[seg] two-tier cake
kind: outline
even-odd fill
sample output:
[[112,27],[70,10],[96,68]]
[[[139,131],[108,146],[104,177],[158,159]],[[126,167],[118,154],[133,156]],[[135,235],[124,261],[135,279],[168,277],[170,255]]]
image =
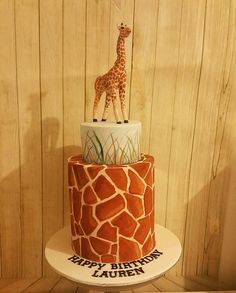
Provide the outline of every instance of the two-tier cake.
[[122,124],[102,122],[81,123],[81,135],[83,154],[68,159],[69,177],[69,187],[71,215],[72,248],[77,255],[93,261],[107,263],[132,261],[140,258],[150,253],[155,246],[154,223],[154,160],[152,156],[140,154],[141,122],[132,121]]

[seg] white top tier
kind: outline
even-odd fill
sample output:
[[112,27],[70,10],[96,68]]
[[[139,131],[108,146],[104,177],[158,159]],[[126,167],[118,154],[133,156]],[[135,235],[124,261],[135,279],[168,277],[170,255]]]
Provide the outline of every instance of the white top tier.
[[114,122],[89,122],[81,123],[81,137],[83,153],[83,157],[85,161],[89,163],[106,164],[113,164],[118,165],[130,163],[135,162],[141,159],[140,150],[141,123],[136,121],[129,121],[129,123],[118,124]]

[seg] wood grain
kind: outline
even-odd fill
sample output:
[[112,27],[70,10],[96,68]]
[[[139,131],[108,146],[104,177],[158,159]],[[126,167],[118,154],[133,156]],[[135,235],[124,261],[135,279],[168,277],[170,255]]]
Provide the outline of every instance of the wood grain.
[[[222,74],[224,71],[227,43],[227,37],[229,10],[229,2],[225,1],[208,1],[206,9],[206,24],[204,41],[203,62],[201,77],[199,83],[199,88],[193,146],[190,171],[190,179],[188,199],[188,207],[186,223],[186,231],[184,249],[184,262],[183,273],[186,275],[192,275],[201,274],[204,249],[204,239],[206,227],[207,213],[209,201],[210,186],[214,178],[212,172],[217,121],[219,112]],[[217,50],[212,49],[217,46]]]
[[[134,0],[129,1],[123,0],[111,0],[110,11],[110,21],[109,44],[109,58],[108,63],[110,68],[112,67],[117,57],[116,50],[117,40],[119,32],[117,28],[121,23],[126,24],[131,29],[131,33],[129,37],[125,41],[126,66],[127,75],[126,90],[126,102],[125,100],[127,112],[129,114],[130,94],[131,79],[132,53],[133,28],[134,6]],[[111,106],[109,118],[115,121],[115,117]],[[117,93],[118,108],[120,109],[120,105],[119,98]],[[121,113],[121,109],[119,112]]]
[[164,277],[160,278],[155,281],[153,283],[154,286],[161,291],[168,292],[172,291],[177,292],[181,292],[186,291],[184,286],[182,286],[173,282],[169,280]]
[[[221,79],[221,88],[219,105],[214,146],[214,151],[212,167],[213,179],[210,184],[209,197],[206,232],[204,244],[205,243],[203,263],[203,273],[215,278],[218,278],[220,258],[218,256],[221,252],[221,248],[223,237],[224,225],[227,207],[230,201],[228,197],[233,192],[228,189],[232,184],[229,179],[235,177],[236,174],[234,169],[232,169],[232,149],[233,137],[235,137],[235,118],[236,110],[234,100],[234,95],[235,73],[234,75],[236,62],[235,55],[235,48],[236,42],[235,33],[235,26],[231,25],[236,21],[235,17],[236,5],[235,1],[232,0],[229,11],[227,34],[227,46],[225,50],[224,67]],[[234,270],[233,268],[231,275]]]
[[[42,167],[43,177],[43,245],[45,246],[51,235],[62,227],[63,223],[63,186],[64,188],[63,179],[63,110],[62,63],[62,1],[45,1],[40,1],[40,57],[41,79],[41,92],[42,114],[42,159],[43,163]],[[50,268],[44,259],[44,265],[43,270],[44,274],[48,274],[52,273]]]
[[[0,280],[0,292],[9,293],[35,293],[58,292],[89,293],[93,293],[106,292],[91,289],[91,290],[86,289],[79,286],[79,284],[73,282],[61,277],[43,277],[39,279],[28,279],[8,280],[6,279]],[[132,290],[121,291],[125,293],[152,292],[180,292],[178,291],[186,292],[184,291],[190,292],[194,287],[196,292],[209,292],[209,290],[212,292],[225,292],[232,293],[236,291],[211,291],[213,289],[210,287],[205,285],[201,285],[197,282],[209,284],[210,282],[206,277],[196,281],[193,281],[183,277],[172,277],[173,281],[166,278],[167,277],[162,277],[154,282],[149,284]],[[190,289],[187,289],[185,285],[185,280],[188,285],[191,283]],[[5,287],[1,287],[2,283],[6,285]],[[161,290],[157,288],[159,286]]]
[[42,176],[41,172],[42,168],[41,159],[41,114],[40,91],[39,64],[39,46],[38,5],[38,1],[23,0],[15,1],[16,25],[16,40],[17,62],[18,101],[20,144],[20,162],[21,184],[21,203],[22,209],[21,213],[22,225],[22,273],[23,277],[36,276],[41,276],[42,272],[42,222]]
[[[130,99],[130,118],[133,120],[137,120],[142,122],[142,130],[141,151],[145,153],[149,153],[150,127],[150,121],[152,105],[153,86],[155,66],[156,49],[157,27],[158,1],[142,1],[135,1],[135,7],[134,30],[133,34],[134,42],[132,64],[131,96]],[[146,19],[145,23],[142,19]]]
[[50,290],[50,292],[55,293],[65,293],[63,292],[72,293],[76,293],[77,289],[77,283],[71,281],[64,278],[61,278],[57,284]]
[[0,281],[0,290],[3,288],[8,286],[16,281],[16,279],[6,278],[1,278]]
[[156,53],[155,74],[153,82],[153,99],[150,126],[150,153],[154,155],[156,162],[155,181],[157,185],[156,190],[156,221],[160,224],[165,225],[166,219],[166,210],[168,187],[168,174],[172,129],[172,118],[174,106],[174,100],[176,85],[176,81],[178,62],[180,29],[182,8],[182,1],[174,1],[159,1],[158,19],[157,28],[157,42]]
[[36,278],[22,278],[24,279],[19,279],[5,287],[1,289],[0,293],[12,293],[10,292],[19,293],[24,292],[30,285],[36,282],[37,282],[38,279]]
[[20,188],[21,184],[20,159],[19,130],[18,101],[17,74],[16,49],[15,38],[15,16],[14,1],[0,1],[0,40],[1,44],[0,65],[0,129],[0,188],[1,240],[1,266],[0,270],[1,276],[11,278],[18,277],[21,273],[21,269],[22,265],[21,260],[22,244],[21,240],[22,235],[21,222],[21,195]]
[[[166,226],[179,237],[181,243],[184,243],[185,231],[185,222],[187,210],[190,166],[191,162],[192,146],[194,137],[195,119],[195,114],[197,109],[198,91],[198,85],[200,77],[202,65],[202,57],[205,19],[205,10],[206,0],[191,3],[188,1],[183,1],[179,44],[178,66],[177,70],[176,85],[174,100],[174,106],[172,118],[172,129],[170,151],[170,156],[168,170],[168,185],[166,214]],[[182,272],[182,258],[170,273],[180,275]]]
[[46,293],[51,291],[51,289],[53,289],[59,281],[60,280],[59,276],[56,276],[52,277],[44,277],[40,278],[37,282],[35,282],[32,284],[26,289],[21,293]]
[[[91,0],[87,0],[86,29],[86,94],[85,117],[85,121],[92,121],[92,115],[94,99],[95,95],[94,84],[97,77],[106,73],[109,68],[109,50],[110,20],[110,1],[103,0],[99,1]],[[105,96],[103,95],[101,98],[98,109],[98,113],[99,121],[102,117],[102,112],[103,114]]]
[[67,160],[70,156],[81,153],[80,123],[84,121],[85,97],[85,41],[86,33],[85,35],[86,2],[73,0],[74,1],[64,1],[63,12],[63,82],[63,142],[64,150],[63,154],[64,158],[64,223],[69,224],[69,206],[68,183],[67,171],[68,167]]

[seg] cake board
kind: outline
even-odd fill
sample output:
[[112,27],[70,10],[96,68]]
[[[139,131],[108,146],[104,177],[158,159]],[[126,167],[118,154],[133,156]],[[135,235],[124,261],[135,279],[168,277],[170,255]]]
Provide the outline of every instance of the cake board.
[[180,257],[182,249],[179,240],[172,232],[160,225],[155,225],[155,234],[157,237],[157,244],[153,251],[146,256],[134,261],[122,263],[116,263],[112,264],[108,263],[97,263],[75,255],[71,247],[70,228],[66,227],[55,233],[48,242],[45,249],[45,256],[50,266],[60,275],[70,280],[78,283],[81,287],[92,290],[110,291],[112,292],[133,289],[144,285],[151,282],[160,277],[177,263]]

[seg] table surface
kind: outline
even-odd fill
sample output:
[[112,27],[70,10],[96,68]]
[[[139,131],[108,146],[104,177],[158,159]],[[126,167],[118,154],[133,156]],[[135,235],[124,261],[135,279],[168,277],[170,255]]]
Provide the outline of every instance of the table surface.
[[66,278],[79,283],[83,287],[98,290],[113,291],[126,290],[145,285],[147,283],[151,282],[157,278],[162,276],[168,270],[175,265],[179,258],[182,250],[181,245],[177,237],[167,229],[159,225],[155,225],[155,232],[157,245],[151,253],[140,259],[132,262],[108,264],[110,263],[98,263],[84,259],[74,254],[74,253],[71,247],[70,228],[66,227],[54,234],[48,242],[45,249],[45,257],[52,268],[59,274]]

